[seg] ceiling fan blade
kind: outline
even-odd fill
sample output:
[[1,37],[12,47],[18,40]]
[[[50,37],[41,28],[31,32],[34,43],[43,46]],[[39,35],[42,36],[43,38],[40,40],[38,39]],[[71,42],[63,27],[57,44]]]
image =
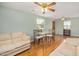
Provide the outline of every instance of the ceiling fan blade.
[[48,6],[52,6],[56,4],[56,2],[53,2],[48,5]]
[[36,4],[40,6],[42,5],[37,2],[33,2]]
[[53,12],[55,12],[55,9],[47,9]]

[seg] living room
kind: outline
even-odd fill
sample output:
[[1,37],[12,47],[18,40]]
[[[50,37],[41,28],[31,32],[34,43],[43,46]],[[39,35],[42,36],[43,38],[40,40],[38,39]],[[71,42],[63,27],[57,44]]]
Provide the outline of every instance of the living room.
[[[56,55],[62,55],[63,57],[64,53],[58,54],[60,53],[56,54],[54,53],[52,54],[52,52],[56,50],[59,51],[57,48],[60,46],[58,45],[63,46],[61,45],[65,38],[66,39],[73,38],[77,38],[78,40],[79,34],[79,27],[78,29],[79,23],[78,24],[79,20],[79,11],[78,11],[79,9],[78,4],[79,6],[79,2],[51,2],[46,3],[42,2],[43,3],[31,2],[0,2],[0,55],[8,56],[12,55],[13,57],[13,55],[20,56],[47,56],[51,55],[53,56],[53,54]],[[42,4],[43,5],[44,3],[47,8],[47,4],[52,6],[51,7],[53,8],[51,12],[51,9],[47,10],[44,10],[44,8],[42,12],[42,10],[38,4]],[[72,53],[71,54],[72,50],[70,53],[66,53],[65,56],[72,55],[70,56],[75,55],[76,55],[75,52],[75,51]],[[35,33],[37,32],[35,31],[40,32],[41,36],[37,35],[40,37],[35,37]],[[75,47],[71,47],[74,51],[75,49]],[[52,36],[50,35],[51,33],[52,35]],[[70,48],[69,51],[71,50]],[[40,33],[36,33],[38,34]]]

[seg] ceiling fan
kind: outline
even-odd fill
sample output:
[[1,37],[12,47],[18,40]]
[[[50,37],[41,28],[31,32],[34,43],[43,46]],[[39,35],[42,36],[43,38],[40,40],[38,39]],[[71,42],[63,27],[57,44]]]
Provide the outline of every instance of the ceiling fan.
[[34,2],[34,3],[42,8],[42,9],[44,15],[47,10],[54,12],[55,12],[55,8],[54,10],[53,7],[56,3],[57,2],[53,2],[49,4],[45,2],[40,2],[42,3],[36,2]]

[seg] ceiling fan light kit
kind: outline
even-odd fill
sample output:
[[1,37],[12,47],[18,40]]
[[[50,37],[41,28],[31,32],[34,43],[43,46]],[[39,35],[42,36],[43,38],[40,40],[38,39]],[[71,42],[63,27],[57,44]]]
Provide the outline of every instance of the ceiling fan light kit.
[[43,14],[44,14],[48,11],[47,10],[54,12],[55,12],[55,8],[54,10],[52,6],[53,6],[57,3],[55,2],[53,2],[49,4],[44,2],[38,3],[40,2],[34,2],[34,3],[42,8],[43,9],[41,9]]

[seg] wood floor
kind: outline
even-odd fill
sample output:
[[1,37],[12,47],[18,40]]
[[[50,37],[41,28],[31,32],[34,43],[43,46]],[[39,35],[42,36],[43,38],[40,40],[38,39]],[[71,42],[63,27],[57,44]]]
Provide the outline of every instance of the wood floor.
[[33,42],[30,49],[16,55],[17,56],[47,56],[52,52],[62,43],[65,38],[66,37],[60,36],[55,36],[55,39],[54,37],[55,41],[53,41],[53,38],[51,42],[46,41],[46,40],[43,42],[42,42],[39,44],[36,43],[35,45]]

